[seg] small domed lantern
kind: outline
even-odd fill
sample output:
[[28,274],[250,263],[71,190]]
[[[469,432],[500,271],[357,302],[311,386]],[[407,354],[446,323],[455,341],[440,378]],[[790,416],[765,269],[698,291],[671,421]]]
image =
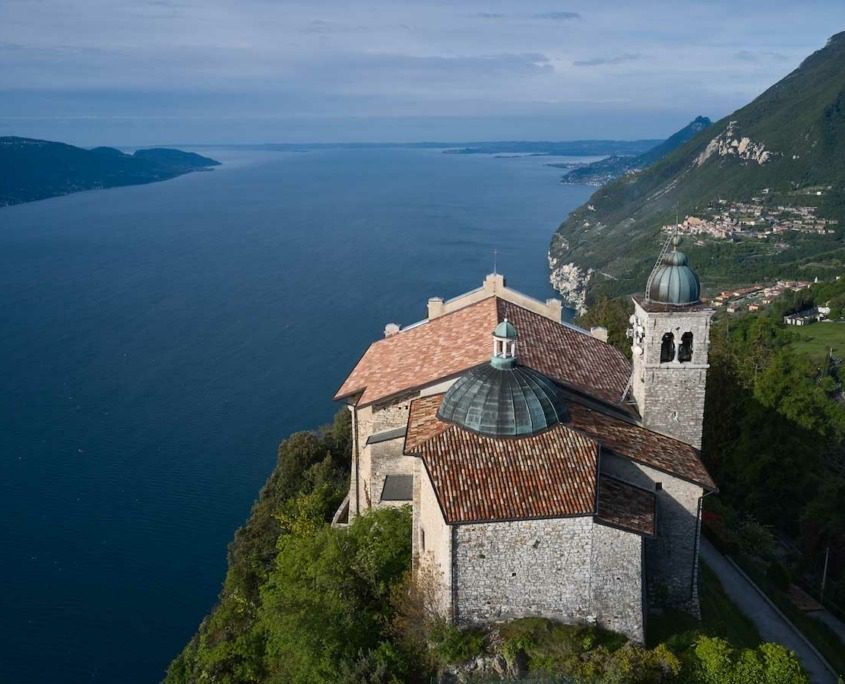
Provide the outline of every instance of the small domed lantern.
[[500,323],[499,323],[493,332],[493,351],[492,362],[495,367],[500,368],[509,368],[514,366],[516,361],[516,355],[517,333],[516,329],[506,318]]

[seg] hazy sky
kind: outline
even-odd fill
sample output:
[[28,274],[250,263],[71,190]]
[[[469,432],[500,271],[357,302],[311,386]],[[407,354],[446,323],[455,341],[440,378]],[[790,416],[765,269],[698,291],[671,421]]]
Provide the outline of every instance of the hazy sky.
[[635,2],[510,0],[416,1],[311,0],[306,2],[263,0],[0,0],[0,135],[14,134],[65,140],[85,145],[211,142],[540,139],[664,137],[700,113],[716,119],[742,105],[793,69],[832,34],[845,29],[845,3],[768,0]]

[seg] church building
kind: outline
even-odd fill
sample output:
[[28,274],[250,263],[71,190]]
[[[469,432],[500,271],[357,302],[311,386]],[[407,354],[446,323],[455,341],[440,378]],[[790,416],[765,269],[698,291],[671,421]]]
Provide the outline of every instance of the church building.
[[386,325],[385,336],[369,347],[335,396],[347,403],[352,413],[353,451],[350,492],[334,522],[341,525],[377,506],[413,506],[413,560],[415,576],[430,583],[438,609],[457,624],[468,625],[539,615],[569,623],[593,623],[643,642],[648,607],[672,606],[698,613],[698,552],[702,498],[716,489],[700,457],[711,310],[699,302],[700,284],[674,240],[662,253],[642,296],[635,296],[630,331],[633,363],[606,341],[606,329],[586,330],[561,322],[562,302],[553,299],[541,302],[507,287],[501,274],[488,275],[481,288],[449,300],[430,298],[426,319],[408,326]]

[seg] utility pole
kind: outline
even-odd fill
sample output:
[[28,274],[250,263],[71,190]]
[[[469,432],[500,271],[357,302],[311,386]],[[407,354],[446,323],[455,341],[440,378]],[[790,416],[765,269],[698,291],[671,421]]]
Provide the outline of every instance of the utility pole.
[[827,574],[830,548],[828,544],[826,549],[824,565],[822,578],[821,582],[820,597],[820,603],[824,604],[823,603]]

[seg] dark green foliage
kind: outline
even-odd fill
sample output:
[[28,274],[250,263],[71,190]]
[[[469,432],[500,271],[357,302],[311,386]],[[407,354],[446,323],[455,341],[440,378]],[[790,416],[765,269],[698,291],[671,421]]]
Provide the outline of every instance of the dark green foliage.
[[[379,509],[357,519],[348,530],[335,530],[317,520],[311,529],[303,528],[280,538],[275,566],[263,588],[260,612],[261,627],[267,638],[266,658],[267,682],[334,682],[341,667],[375,676],[384,669],[378,666],[400,660],[382,646],[388,635],[390,611],[389,593],[410,567],[410,509]],[[380,658],[369,654],[380,649]]]
[[[708,292],[729,286],[788,277],[829,277],[845,267],[845,166],[840,162],[845,156],[845,34],[836,34],[823,49],[808,57],[800,67],[746,106],[698,134],[680,148],[639,173],[622,177],[599,189],[585,205],[571,214],[553,237],[550,252],[563,263],[572,262],[598,271],[589,285],[591,302],[600,294],[617,295],[642,291],[662,241],[660,227],[688,215],[697,215],[716,200],[749,201],[768,187],[767,201],[777,204],[817,205],[819,215],[841,221],[834,235],[784,234],[788,249],[778,249],[772,241],[752,240],[734,244],[724,241],[709,241],[697,247],[688,239],[684,245]],[[738,135],[765,144],[767,149],[777,153],[768,163],[744,162],[735,156],[712,156],[700,166],[694,162],[713,138],[725,131],[732,120],[737,122]],[[821,197],[807,193],[814,188],[824,189]]]
[[767,643],[761,645],[756,649],[746,649],[738,650],[719,638],[702,636],[697,640],[693,651],[694,659],[691,665],[692,672],[691,681],[702,684],[809,684],[809,679],[792,653],[779,644]]
[[292,524],[297,518],[318,517],[325,520],[333,513],[345,493],[350,457],[351,430],[348,411],[341,410],[332,425],[317,433],[297,433],[280,444],[276,467],[260,493],[246,524],[238,530],[229,548],[227,573],[217,606],[200,626],[197,634],[170,666],[166,682],[191,682],[203,680],[234,683],[263,681],[265,676],[264,659],[266,636],[257,626],[261,599],[260,588],[266,581],[277,555],[277,543],[284,530],[284,523]]
[[734,507],[751,513],[764,523],[777,525],[782,530],[795,533],[808,506],[815,498],[822,481],[836,476],[832,461],[841,462],[839,451],[845,430],[845,409],[831,398],[814,365],[789,349],[791,333],[766,316],[752,316],[740,319],[724,319],[712,327],[703,456],[716,477],[723,495]]
[[36,200],[92,188],[104,188],[147,183],[168,179],[199,169],[220,165],[217,161],[192,153],[162,148],[139,150],[130,156],[112,148],[102,147],[88,150],[61,143],[14,137],[0,137],[0,206]]
[[664,643],[674,652],[683,654],[689,650],[697,638],[702,635],[719,637],[738,647],[747,648],[755,648],[762,642],[754,625],[729,599],[715,574],[707,565],[702,563],[700,567],[701,578],[700,595],[701,621],[697,620],[688,613],[680,610],[671,610],[649,616],[647,628],[648,643],[653,646]]
[[473,629],[460,629],[443,620],[439,620],[433,625],[429,639],[429,647],[434,660],[440,666],[459,664],[484,653],[485,634],[481,630]]
[[[777,322],[784,306],[815,300],[814,290],[796,295],[776,306],[771,314],[717,320],[711,331],[710,361],[705,416],[703,457],[720,486],[720,497],[729,507],[718,507],[713,499],[707,502],[724,543],[732,549],[764,559],[768,563],[772,558],[773,534],[791,539],[801,552],[790,570],[817,587],[825,547],[831,546],[830,575],[833,583],[828,598],[837,603],[845,602],[836,582],[845,574],[845,406],[836,399],[840,382],[837,363],[820,365],[793,348],[797,333]],[[820,287],[824,297],[837,296],[842,285]],[[734,514],[736,510],[745,512],[745,517]]]
[[775,561],[771,561],[768,566],[766,572],[767,577],[774,587],[780,591],[785,592],[789,589],[791,582],[790,574],[781,562]]
[[591,308],[576,321],[582,327],[602,326],[608,329],[608,342],[622,352],[627,358],[631,359],[631,341],[626,334],[629,327],[629,318],[633,311],[633,304],[629,297],[609,298],[601,295]]
[[681,670],[681,662],[666,646],[660,645],[653,649],[647,649],[628,642],[622,637],[596,628],[583,626],[569,626],[539,618],[528,618],[501,625],[498,630],[502,642],[501,651],[510,669],[526,668],[532,675],[545,675],[551,677],[563,677],[568,681],[613,683],[673,681]]

